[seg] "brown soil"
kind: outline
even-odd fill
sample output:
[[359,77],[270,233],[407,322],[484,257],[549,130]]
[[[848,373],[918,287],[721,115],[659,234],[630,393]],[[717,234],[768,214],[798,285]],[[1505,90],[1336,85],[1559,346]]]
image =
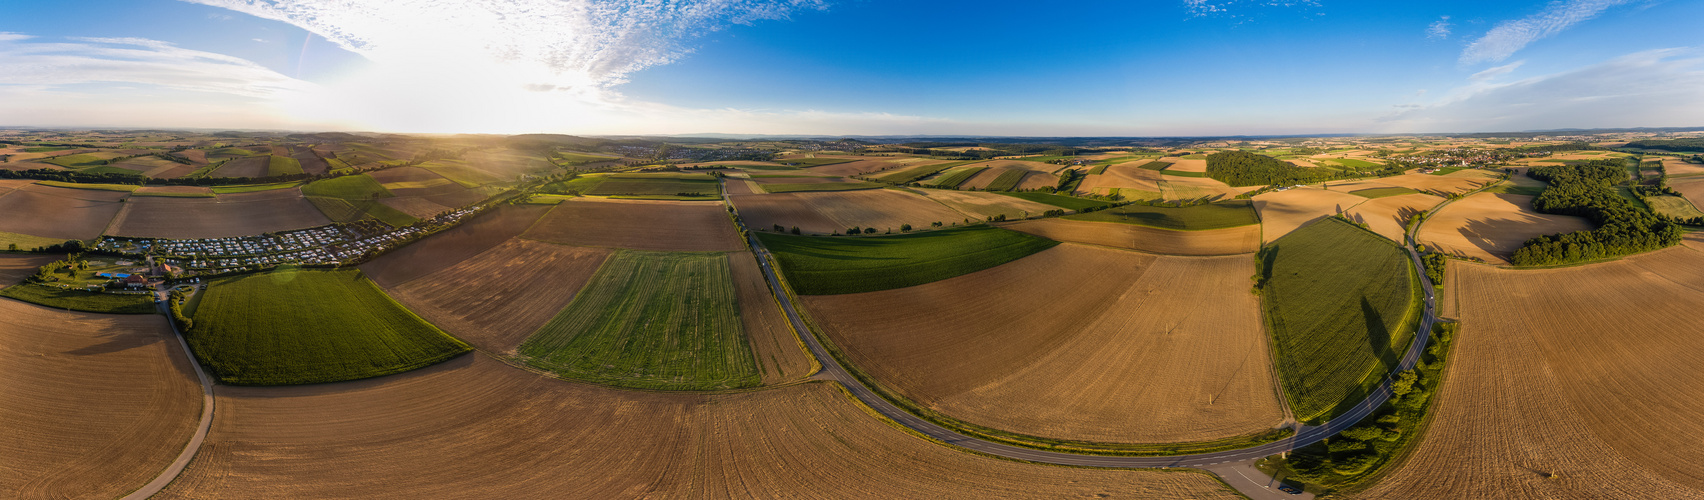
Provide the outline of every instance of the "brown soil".
[[0,453],[6,465],[0,468],[0,489],[9,498],[116,498],[152,480],[179,455],[198,423],[203,398],[200,384],[162,315],[103,315],[65,312],[6,299],[0,301],[0,387]]
[[457,194],[468,189],[432,171],[418,167],[398,167],[372,172],[367,174],[382,184],[403,183],[410,183],[419,187],[400,187],[386,186],[387,190],[397,197],[412,197]]
[[[835,176],[855,176],[878,172],[895,172],[908,168],[929,164],[929,161],[908,161],[904,158],[865,159],[858,157],[843,157],[856,160],[851,162],[801,169],[808,173]],[[818,158],[830,158],[825,155]]]
[[497,207],[455,227],[387,253],[359,267],[365,275],[383,287],[393,287],[455,265],[491,249],[524,232],[552,207],[538,205],[507,205]]
[[1207,197],[1215,200],[1231,198],[1242,192],[1253,190],[1245,188],[1234,188],[1214,179],[1206,178],[1196,178],[1177,176],[1165,176],[1163,180],[1158,182],[1165,199],[1173,201],[1182,200],[1191,200]]
[[[1696,369],[1704,359],[1696,345],[1704,324],[1683,312],[1704,310],[1704,252],[1685,246],[1590,266],[1545,270],[1503,270],[1481,265],[1451,264],[1449,284],[1459,296],[1462,328],[1428,434],[1406,464],[1367,496],[1375,498],[1695,498],[1704,496],[1704,455],[1693,439],[1704,427],[1704,373]],[[1665,311],[1628,315],[1623,311]]]
[[748,393],[709,395],[633,392],[544,378],[505,366],[482,355],[469,355],[407,374],[355,382],[284,388],[218,387],[219,409],[211,435],[194,462],[160,498],[346,497],[381,498],[475,497],[480,498],[570,497],[585,498],[668,497],[1015,497],[1054,498],[1074,496],[1237,498],[1211,476],[1178,472],[1093,470],[1027,465],[963,453],[906,435],[863,412],[831,384],[819,383]]
[[1696,207],[1704,207],[1704,176],[1694,177],[1674,179],[1669,180],[1670,187],[1679,193]]
[[39,255],[0,253],[0,288],[16,285],[25,279],[35,274],[39,267],[63,257],[55,255]]
[[198,149],[189,149],[180,151],[174,153],[178,155],[182,156],[194,162],[204,165],[208,163],[206,157],[206,150]]
[[814,368],[812,360],[803,349],[800,339],[783,315],[753,255],[747,252],[729,253],[731,271],[738,295],[742,325],[761,372],[764,384],[776,384],[802,378],[809,375]]
[[1369,229],[1398,243],[1405,241],[1404,237],[1407,222],[1412,216],[1423,213],[1432,207],[1445,201],[1443,198],[1427,194],[1408,194],[1368,200],[1350,209],[1346,213],[1351,220],[1367,224]]
[[965,214],[981,219],[992,216],[1003,215],[1014,220],[1030,216],[1039,216],[1050,210],[1059,209],[1053,206],[995,193],[962,191],[935,189],[917,189],[916,192]]
[[453,209],[449,207],[435,203],[425,198],[413,197],[405,198],[384,198],[377,201],[381,203],[415,217],[425,219]]
[[291,156],[293,159],[297,160],[306,174],[313,175],[325,174],[329,169],[329,164],[308,149],[301,149]]
[[210,187],[192,186],[144,186],[133,192],[140,194],[153,193],[177,193],[200,194],[212,194],[212,190]]
[[1478,258],[1490,263],[1503,264],[1528,240],[1537,236],[1592,229],[1590,222],[1580,217],[1540,214],[1531,209],[1533,196],[1507,194],[1480,193],[1456,201],[1437,212],[1423,224],[1417,234],[1418,241],[1437,251],[1455,256]]
[[1059,241],[1107,246],[1160,254],[1208,256],[1252,253],[1259,249],[1261,232],[1259,224],[1214,230],[1192,231],[1173,231],[1129,224],[1068,220],[1051,218],[1004,224],[1002,227]]
[[938,220],[949,227],[971,217],[913,192],[890,189],[874,189],[854,191],[774,194],[759,196],[743,196],[734,198],[734,202],[744,220],[754,229],[766,229],[777,223],[785,227],[799,226],[803,232],[826,234],[856,226],[899,231],[903,224],[910,224],[915,228],[926,228]]
[[129,196],[130,192],[93,189],[84,189],[56,187],[39,184],[30,184],[18,187],[18,191],[34,193],[58,197],[91,201],[116,202]]
[[574,198],[558,204],[531,229],[524,234],[526,238],[564,244],[660,251],[741,251],[745,245],[721,202],[646,201],[642,200],[609,200],[589,198]]
[[1254,205],[1262,219],[1263,242],[1272,242],[1294,230],[1321,219],[1339,214],[1369,199],[1354,195],[1310,187],[1297,187],[1285,191],[1265,193],[1254,197]]
[[294,188],[270,191],[219,195],[213,198],[133,197],[125,202],[123,209],[113,221],[111,234],[120,236],[166,238],[218,238],[256,235],[264,233],[322,226],[332,223]]
[[[28,186],[23,188],[0,194],[0,227],[0,231],[52,238],[77,239],[91,239],[101,234],[122,207],[120,203],[105,201],[95,201],[41,193],[34,190],[35,186]],[[83,190],[47,188],[62,191],[90,191]]]
[[[1139,160],[1109,166],[1103,174],[1087,176],[1078,187],[1078,193],[1099,194],[1107,194],[1114,188],[1151,192],[1157,195],[1162,191],[1157,182],[1162,180],[1162,173],[1155,171],[1142,169],[1138,166],[1150,162],[1146,160]],[[1139,195],[1126,195],[1127,198],[1134,199],[1143,198]]]
[[723,184],[728,195],[733,196],[744,195],[761,194],[765,193],[754,181],[735,178],[726,178]]
[[842,183],[859,182],[859,181],[842,177],[816,176],[808,177],[779,177],[755,178],[751,180],[759,184],[810,184],[833,183]]
[[269,156],[252,156],[246,157],[233,158],[211,172],[208,176],[219,178],[248,177],[266,177],[269,173]]
[[[808,234],[829,234],[847,229],[814,208],[796,193],[779,194],[731,196],[731,200],[748,227],[757,230],[771,230],[776,223],[786,228],[800,227],[802,232]],[[729,181],[730,193],[735,182]]]
[[871,293],[802,297],[821,327],[859,368],[915,402],[971,423],[1032,435],[1109,442],[1178,442],[1230,437],[1269,429],[1284,418],[1276,399],[1257,300],[1247,290],[1254,261],[1246,255],[1213,258],[1165,257],[1065,244],[1003,266],[921,286]]
[[511,353],[526,338],[565,307],[602,263],[610,251],[603,249],[564,246],[519,239],[511,240],[457,264],[387,289],[394,298],[439,327],[479,348],[494,352]]

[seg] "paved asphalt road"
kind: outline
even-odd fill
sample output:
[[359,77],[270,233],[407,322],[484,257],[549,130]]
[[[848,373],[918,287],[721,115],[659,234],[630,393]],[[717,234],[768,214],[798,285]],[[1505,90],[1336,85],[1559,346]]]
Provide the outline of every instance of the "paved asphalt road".
[[[856,398],[882,415],[934,439],[970,450],[1015,459],[1052,464],[1116,468],[1207,467],[1226,463],[1252,460],[1311,445],[1351,427],[1373,412],[1390,397],[1391,376],[1387,375],[1379,387],[1351,410],[1321,426],[1303,426],[1290,438],[1242,449],[1189,455],[1159,456],[1098,456],[1044,451],[1001,444],[963,435],[905,411],[878,395],[847,371],[824,347],[799,316],[789,296],[781,287],[772,265],[773,257],[755,236],[751,235],[748,239],[769,284],[790,322],[823,367],[822,376],[841,382]],[[1425,348],[1434,320],[1434,294],[1418,255],[1410,242],[1406,248],[1421,278],[1426,297],[1423,315],[1414,339],[1400,364],[1398,371],[1413,368]]]

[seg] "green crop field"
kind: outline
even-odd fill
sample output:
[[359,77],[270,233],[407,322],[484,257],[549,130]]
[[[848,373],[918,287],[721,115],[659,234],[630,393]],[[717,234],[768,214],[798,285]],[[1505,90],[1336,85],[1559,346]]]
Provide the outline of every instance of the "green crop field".
[[206,156],[254,156],[261,153],[246,149],[231,147],[227,147],[225,148],[220,148],[207,151]]
[[554,156],[566,162],[585,162],[587,163],[620,160],[620,157],[611,157],[577,153],[561,152],[557,152]]
[[1216,229],[1256,224],[1261,222],[1250,200],[1230,200],[1186,207],[1159,207],[1140,205],[1130,205],[1082,214],[1070,215],[1065,218],[1079,220],[1125,223],[1172,230],[1197,230]]
[[[7,250],[12,245],[16,245],[20,250],[27,251],[36,248],[50,246],[56,244],[65,243],[64,239],[40,237],[31,235],[16,233],[4,232],[0,232],[0,250]],[[0,283],[0,287],[6,285],[5,283]]]
[[841,191],[883,188],[884,184],[865,182],[848,182],[844,183],[811,183],[789,184],[761,184],[763,191],[770,193],[806,192]]
[[896,184],[907,184],[954,167],[980,162],[972,159],[972,161],[960,161],[914,167],[895,173],[886,175],[878,178],[879,181]]
[[375,179],[365,174],[338,177],[311,182],[302,188],[303,194],[307,196],[317,196],[356,200],[382,198],[386,198],[394,196]]
[[1148,170],[1163,171],[1174,163],[1156,160],[1140,165],[1139,168]]
[[710,390],[758,386],[762,378],[744,334],[727,254],[619,251],[611,255],[569,305],[525,341],[517,350],[529,364],[551,371],[563,377],[625,387],[673,390]]
[[1204,154],[1192,154],[1190,155],[1186,155],[1180,158],[1185,159],[1206,159],[1208,155]]
[[1058,242],[1018,232],[984,226],[969,227],[880,237],[814,237],[761,233],[755,233],[776,257],[785,275],[797,293],[807,295],[822,295],[856,293],[909,287],[959,276],[1000,265],[1054,246]]
[[1688,219],[1698,217],[1704,217],[1704,212],[1702,212],[1689,201],[1682,197],[1670,195],[1646,196],[1645,201],[1653,211],[1662,215]]
[[1161,171],[1162,175],[1175,176],[1188,177],[1205,178],[1207,173],[1203,172],[1173,171],[1168,169]]
[[46,180],[35,182],[40,185],[56,187],[76,189],[96,190],[126,192],[132,192],[141,187],[140,185],[122,184],[75,183]]
[[298,160],[292,158],[279,156],[270,156],[268,166],[268,176],[275,176],[299,174],[304,173]]
[[1431,173],[1431,175],[1445,175],[1466,169],[1468,167],[1456,166],[1454,167],[1445,167]]
[[1275,241],[1259,254],[1262,304],[1273,343],[1279,376],[1292,411],[1301,422],[1313,424],[1336,416],[1344,404],[1357,402],[1398,363],[1412,337],[1420,309],[1419,285],[1407,254],[1392,242],[1334,216],[1302,228]]
[[1084,209],[1109,205],[1109,202],[1052,194],[1033,192],[1002,192],[1001,194],[1031,201],[1055,206],[1074,211],[1079,211]]
[[96,155],[84,153],[81,153],[40,160],[42,162],[56,165],[68,168],[89,167],[99,166],[107,164],[105,158]]
[[209,366],[222,383],[240,385],[281,385],[318,383],[360,379],[404,372],[444,361],[472,349],[404,308],[356,270],[325,271],[283,268],[270,272],[213,281],[196,310],[188,340],[201,360]]
[[1051,156],[1029,156],[1017,158],[1012,158],[1016,160],[1038,162],[1045,163],[1057,160],[1068,160],[1077,159],[1077,156],[1064,156],[1055,155]]
[[314,181],[302,187],[302,192],[311,203],[330,219],[339,222],[348,222],[370,217],[395,227],[400,227],[419,222],[417,218],[375,200],[379,198],[388,198],[394,196],[375,179],[365,174]]
[[48,152],[53,152],[74,149],[73,147],[65,146],[38,146],[34,147],[27,147],[23,149],[23,152],[31,153]]
[[214,194],[230,194],[254,192],[293,188],[302,184],[301,182],[292,181],[280,183],[230,186],[219,186],[211,188]]
[[1519,186],[1512,182],[1505,181],[1495,186],[1485,189],[1486,193],[1505,194],[1530,195],[1535,196],[1541,194],[1544,190],[1546,186]]
[[940,178],[936,179],[932,185],[940,188],[955,189],[969,179],[979,173],[987,169],[988,167],[975,166],[971,167],[966,167],[943,174]]
[[1381,168],[1383,165],[1373,162],[1358,159],[1340,158],[1325,160],[1327,161],[1334,162],[1349,168],[1359,170],[1373,168]]
[[1350,191],[1350,194],[1372,199],[1410,194],[1420,194],[1421,192],[1413,189],[1400,187],[1385,187],[1381,188],[1373,188]]
[[774,160],[775,162],[797,167],[813,167],[830,165],[851,162],[856,160],[849,159],[829,158],[796,158],[798,159]]
[[1031,171],[1020,169],[1013,169],[1003,171],[992,181],[988,185],[984,191],[1010,191],[1016,188],[1017,184]]
[[42,284],[20,284],[1,289],[0,296],[7,297],[52,308],[85,312],[119,314],[149,314],[157,312],[152,295],[144,294],[116,294],[100,293],[77,289],[64,289],[54,286]]

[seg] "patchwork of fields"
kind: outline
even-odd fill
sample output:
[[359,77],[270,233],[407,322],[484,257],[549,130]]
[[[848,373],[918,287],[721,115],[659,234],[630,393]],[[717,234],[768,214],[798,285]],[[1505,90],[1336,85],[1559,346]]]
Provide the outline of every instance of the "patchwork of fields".
[[1022,233],[984,226],[894,236],[822,238],[758,233],[765,246],[775,255],[789,283],[798,294],[808,295],[857,293],[914,286],[986,269],[1038,252],[1056,244],[1052,241]]

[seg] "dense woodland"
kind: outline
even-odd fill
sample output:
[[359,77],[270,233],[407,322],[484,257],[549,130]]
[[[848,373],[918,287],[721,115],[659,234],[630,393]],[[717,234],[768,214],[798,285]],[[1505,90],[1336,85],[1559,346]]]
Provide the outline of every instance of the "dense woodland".
[[1633,148],[1661,150],[1678,152],[1683,151],[1691,152],[1698,151],[1704,151],[1704,138],[1684,138],[1680,139],[1654,139],[1629,142],[1623,147]]
[[1681,227],[1650,212],[1636,207],[1616,192],[1614,185],[1628,177],[1627,168],[1622,160],[1599,160],[1577,165],[1558,165],[1532,168],[1528,173],[1530,177],[1545,181],[1550,185],[1533,202],[1534,208],[1541,213],[1577,216],[1586,218],[1598,225],[1597,229],[1533,238],[1514,254],[1512,262],[1517,265],[1552,265],[1582,262],[1654,250],[1679,243],[1683,235]]
[[1207,176],[1235,187],[1263,185],[1294,185],[1330,180],[1333,176],[1330,170],[1305,168],[1272,157],[1241,151],[1226,151],[1212,154],[1207,157]]

